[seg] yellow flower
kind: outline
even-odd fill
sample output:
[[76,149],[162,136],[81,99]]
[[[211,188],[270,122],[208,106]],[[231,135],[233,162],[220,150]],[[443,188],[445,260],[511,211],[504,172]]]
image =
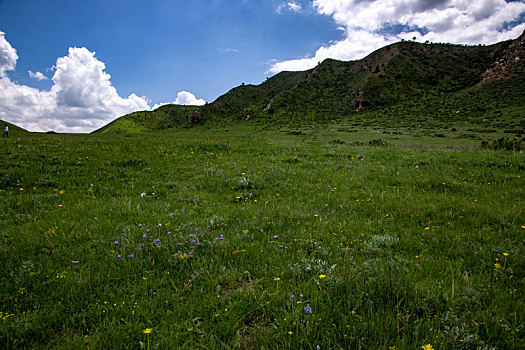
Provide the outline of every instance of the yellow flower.
[[288,334],[291,335],[294,333],[291,331],[289,331]]
[[505,252],[503,254],[505,257],[510,255],[508,254],[510,253]]
[[280,279],[281,278],[278,277],[274,278],[274,281],[279,281]]
[[325,279],[326,277],[327,276],[322,274],[318,276],[320,279]]
[[496,269],[498,269],[502,266],[498,263],[495,263],[494,265]]
[[434,350],[433,346],[430,344],[428,344],[421,347],[423,348],[421,349],[426,350]]
[[150,334],[152,330],[151,328],[147,328],[142,332],[145,334]]

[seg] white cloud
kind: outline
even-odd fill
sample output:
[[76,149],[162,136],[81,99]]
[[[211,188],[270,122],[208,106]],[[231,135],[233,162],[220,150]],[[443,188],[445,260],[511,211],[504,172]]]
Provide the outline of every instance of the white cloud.
[[284,10],[285,11],[288,11],[296,13],[302,11],[303,7],[301,5],[294,1],[290,1],[288,2],[283,2],[278,5],[277,10],[276,8],[277,13],[282,14]]
[[185,91],[180,91],[177,95],[176,99],[172,102],[165,102],[157,104],[154,105],[152,109],[156,109],[161,106],[169,104],[199,106],[203,105],[207,102],[203,99],[198,99],[193,93]]
[[[525,23],[520,23],[511,28],[504,28],[509,23],[518,20],[525,11],[525,2],[508,2],[504,0],[383,0],[313,0],[313,7],[318,13],[332,17],[336,24],[345,29],[346,38],[321,47],[311,56],[305,58],[273,63],[268,71],[274,73],[284,70],[302,70],[311,68],[321,61],[327,58],[346,60],[362,58],[378,48],[403,39],[411,39],[414,35],[421,41],[461,43],[462,44],[490,44],[500,41],[515,38],[525,30]],[[402,28],[395,32],[386,29],[393,27]]]
[[175,104],[184,105],[203,105],[206,103],[204,99],[197,99],[195,95],[190,92],[184,91],[182,91],[177,94],[177,96],[175,100]]
[[[145,110],[150,109],[147,99],[132,94],[125,98],[120,97],[110,81],[110,75],[105,72],[105,64],[97,59],[94,53],[84,48],[70,48],[67,56],[58,58],[54,66],[53,85],[49,91],[43,91],[13,82],[4,74],[0,80],[0,118],[14,123],[32,131],[43,131],[52,130],[64,132],[88,132],[102,126],[119,116],[138,110]],[[4,40],[0,45],[0,57],[13,57],[14,49]],[[3,70],[13,69],[16,63],[16,59],[11,59],[8,64],[2,64]],[[36,79],[40,74],[30,72]]]
[[[18,57],[15,50],[5,38],[4,33],[0,32],[0,119],[14,123],[31,131],[90,132],[104,125],[120,116],[134,111],[151,109],[147,98],[138,96],[132,93],[126,98],[121,97],[110,81],[111,77],[105,70],[105,64],[96,58],[94,53],[85,48],[69,48],[67,56],[59,57],[53,67],[54,73],[52,77],[53,85],[49,91],[44,91],[11,81],[5,72],[14,70]],[[192,93],[180,91],[174,103],[199,105],[204,104],[204,100],[196,98]],[[29,71],[29,77],[40,80],[46,77],[43,73]]]
[[47,80],[48,78],[42,73],[38,71],[37,72],[33,72],[29,70],[28,73],[30,78],[35,79],[39,81],[43,80]]
[[5,76],[6,71],[14,70],[17,62],[18,58],[16,51],[5,38],[5,33],[0,31],[0,78]]
[[288,8],[293,12],[299,12],[302,8],[302,6],[294,2],[288,2]]

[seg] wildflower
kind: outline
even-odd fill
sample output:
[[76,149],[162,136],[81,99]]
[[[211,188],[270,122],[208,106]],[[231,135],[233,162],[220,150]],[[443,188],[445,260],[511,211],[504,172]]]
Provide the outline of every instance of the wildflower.
[[326,278],[326,277],[327,276],[322,274],[318,276],[320,280],[321,279],[322,280]]
[[294,333],[291,331],[289,331],[288,334],[291,335]]
[[430,344],[428,344],[421,347],[423,350],[434,350],[433,346]]
[[506,257],[509,256],[509,253],[505,252],[502,254]]
[[120,254],[118,255],[117,256],[118,259],[122,258],[122,255]]
[[112,244],[117,245],[119,245],[119,243],[120,242],[116,241]]
[[146,328],[143,332],[143,334],[150,334],[152,329],[150,328]]
[[143,193],[142,192],[140,196],[142,197],[145,197],[146,195],[146,193],[144,192]]
[[71,263],[75,264],[79,263],[79,261],[71,261]]
[[275,235],[274,234],[273,239],[277,239],[278,237],[279,236]]
[[149,233],[151,231],[148,229],[146,229],[146,233]]
[[147,238],[147,235],[145,233],[142,237],[143,239]]
[[278,277],[274,278],[274,281],[279,281],[280,279],[281,278]]
[[129,256],[128,254],[128,258],[133,258],[133,254],[132,252]]
[[156,243],[160,243],[160,239],[157,238],[155,241]]
[[494,265],[496,269],[498,269],[502,266],[498,263],[495,263]]
[[305,308],[305,312],[308,316],[308,314],[312,314],[312,310],[310,306],[309,305],[308,303],[307,306]]
[[142,224],[139,224],[138,227],[141,228],[142,228]]

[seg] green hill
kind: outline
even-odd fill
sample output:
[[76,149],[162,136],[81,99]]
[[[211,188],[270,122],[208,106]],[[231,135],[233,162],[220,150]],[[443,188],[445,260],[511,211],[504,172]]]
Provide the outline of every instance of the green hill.
[[226,125],[251,120],[264,126],[299,125],[306,123],[317,123],[344,118],[356,119],[361,123],[368,124],[370,120],[379,118],[384,125],[414,124],[428,119],[438,123],[465,122],[475,124],[482,120],[488,121],[488,127],[500,124],[505,120],[508,127],[512,118],[516,131],[523,127],[521,119],[525,112],[525,91],[524,87],[525,74],[524,33],[518,39],[487,46],[471,46],[409,42],[399,42],[380,49],[361,60],[347,62],[327,59],[311,70],[296,72],[282,72],[268,79],[259,85],[242,85],[234,88],[211,103],[201,107],[191,106],[165,105],[154,111],[136,112],[120,118],[100,129],[96,132],[135,132],[166,129],[197,124],[214,125]]
[[7,126],[8,124],[10,137],[21,134],[26,134],[30,132],[14,124],[1,120],[0,119],[0,124],[2,133],[3,133],[4,127],[6,124]]

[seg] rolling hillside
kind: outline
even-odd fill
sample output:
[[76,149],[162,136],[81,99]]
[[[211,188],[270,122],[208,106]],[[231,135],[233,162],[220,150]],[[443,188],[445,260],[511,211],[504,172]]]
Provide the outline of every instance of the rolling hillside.
[[347,62],[327,59],[308,71],[278,73],[259,85],[242,85],[234,88],[211,103],[201,107],[166,105],[154,111],[136,112],[122,117],[96,131],[124,133],[166,129],[197,124],[226,125],[251,120],[266,126],[285,125],[299,125],[304,123],[321,122],[349,117],[361,119],[365,124],[371,116],[381,116],[386,124],[397,124],[400,120],[418,122],[426,118],[445,123],[459,121],[477,124],[480,120],[491,121],[496,125],[503,120],[513,119],[517,130],[523,126],[525,92],[523,88],[525,81],[525,33],[517,39],[488,46],[471,46],[410,42],[399,42],[380,49],[361,60]]

